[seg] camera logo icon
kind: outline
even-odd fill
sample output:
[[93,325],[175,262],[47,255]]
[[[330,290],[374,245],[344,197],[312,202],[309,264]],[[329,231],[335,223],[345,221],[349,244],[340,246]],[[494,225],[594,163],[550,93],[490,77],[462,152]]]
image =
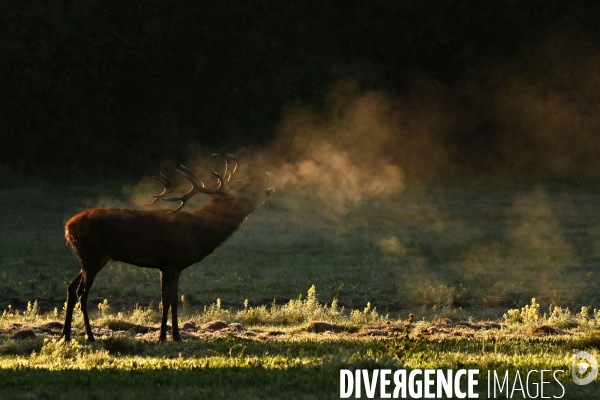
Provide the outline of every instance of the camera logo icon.
[[591,353],[580,351],[574,354],[572,362],[572,375],[574,383],[578,385],[586,385],[590,383],[595,379],[598,374],[598,364],[596,360]]

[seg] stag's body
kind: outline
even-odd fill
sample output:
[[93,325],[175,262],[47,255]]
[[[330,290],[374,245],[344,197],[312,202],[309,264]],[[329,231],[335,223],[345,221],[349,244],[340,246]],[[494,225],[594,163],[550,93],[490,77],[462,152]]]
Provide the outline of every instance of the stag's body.
[[217,196],[202,207],[192,212],[171,212],[167,210],[145,211],[119,208],[91,209],[72,217],[66,224],[65,235],[80,261],[81,272],[68,287],[67,306],[63,335],[69,341],[73,309],[79,297],[88,340],[94,340],[87,312],[87,298],[95,277],[109,260],[119,261],[142,267],[160,269],[163,313],[159,340],[166,340],[168,310],[172,310],[172,332],[174,340],[180,340],[177,321],[178,282],[181,271],[209,255],[240,227],[249,214],[256,210],[273,192],[273,188],[266,188],[270,176],[265,173],[232,184],[220,189]]

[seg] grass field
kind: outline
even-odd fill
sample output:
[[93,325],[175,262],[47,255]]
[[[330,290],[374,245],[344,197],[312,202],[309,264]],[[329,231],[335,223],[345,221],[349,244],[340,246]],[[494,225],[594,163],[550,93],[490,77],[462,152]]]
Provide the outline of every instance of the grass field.
[[[0,322],[0,398],[130,398],[162,398],[178,396],[197,398],[333,398],[339,397],[339,368],[473,368],[524,373],[531,369],[564,369],[565,398],[591,398],[600,390],[596,383],[581,387],[569,383],[572,353],[585,349],[598,357],[600,292],[600,185],[589,183],[499,183],[474,185],[450,184],[407,187],[403,192],[387,198],[367,198],[359,203],[335,203],[289,188],[278,191],[229,241],[207,259],[183,272],[180,287],[182,321],[190,323],[183,343],[155,344],[159,295],[158,272],[111,262],[97,278],[91,293],[92,325],[98,330],[99,342],[84,346],[79,316],[75,325],[77,344],[67,345],[56,343],[67,285],[78,272],[77,263],[63,236],[64,221],[77,212],[97,205],[129,205],[131,189],[118,184],[86,186],[53,186],[41,183],[1,189],[0,232],[0,311],[7,309]],[[204,330],[201,324],[214,320],[242,323],[243,329]],[[394,326],[401,329],[409,313],[416,315],[408,339],[393,339]],[[311,321],[327,321],[333,325],[322,332],[310,325]],[[313,284],[318,295],[306,295]],[[108,306],[95,307],[106,299]]]

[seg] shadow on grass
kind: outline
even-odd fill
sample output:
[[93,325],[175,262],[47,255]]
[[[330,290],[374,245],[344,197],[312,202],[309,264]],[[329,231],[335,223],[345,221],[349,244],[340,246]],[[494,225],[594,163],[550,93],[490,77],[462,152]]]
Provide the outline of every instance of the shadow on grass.
[[[339,367],[315,366],[300,366],[284,369],[265,368],[261,364],[252,366],[218,368],[212,367],[203,367],[184,369],[165,368],[150,370],[96,369],[88,370],[64,370],[54,371],[34,369],[0,370],[0,399],[65,399],[69,398],[90,399],[132,399],[199,398],[222,399],[220,398],[260,399],[339,399],[340,381]],[[585,386],[578,386],[571,383],[563,383],[563,388],[553,381],[545,385],[544,396],[554,396],[565,399],[583,399],[596,398],[600,392],[600,385],[595,383]],[[481,398],[487,398],[487,371],[480,371],[477,389]],[[499,391],[497,396],[491,398],[505,398]],[[540,387],[530,386],[530,390],[535,391]],[[388,392],[393,391],[393,382]]]
[[135,370],[105,369],[101,370],[62,370],[58,371],[38,370],[0,370],[0,398],[5,399],[43,398],[54,399],[72,398],[87,399],[139,399],[196,398],[336,398],[339,382],[339,371],[310,367],[298,367],[285,370],[266,369],[261,366],[254,367]]

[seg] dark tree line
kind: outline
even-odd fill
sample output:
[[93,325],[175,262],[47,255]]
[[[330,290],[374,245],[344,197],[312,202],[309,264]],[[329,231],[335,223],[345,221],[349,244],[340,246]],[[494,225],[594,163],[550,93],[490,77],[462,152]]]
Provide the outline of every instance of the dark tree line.
[[580,39],[598,38],[599,9],[595,2],[550,0],[414,0],[250,1],[78,0],[0,1],[0,165],[19,174],[51,178],[136,176],[166,158],[182,159],[186,146],[194,143],[210,150],[229,150],[239,146],[264,144],[274,137],[284,109],[297,104],[319,105],[331,84],[341,79],[356,78],[365,89],[382,88],[402,94],[416,75],[433,76],[447,85],[470,76],[475,79],[488,67],[520,54],[552,37]]

